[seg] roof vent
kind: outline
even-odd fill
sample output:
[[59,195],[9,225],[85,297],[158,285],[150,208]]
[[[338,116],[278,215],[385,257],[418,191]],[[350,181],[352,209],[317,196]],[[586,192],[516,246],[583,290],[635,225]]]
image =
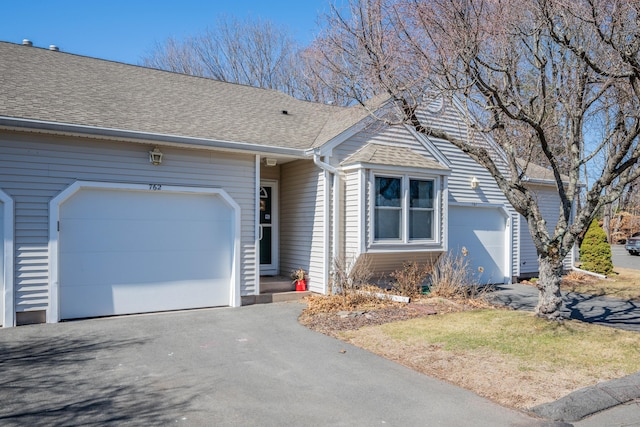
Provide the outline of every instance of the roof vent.
[[31,40],[27,39],[23,39],[22,44],[22,45],[27,46],[33,46],[33,44]]
[[49,50],[54,51],[59,51],[59,50],[58,46],[52,44],[52,45],[49,46]]
[[284,115],[288,115],[288,111],[286,110],[282,110],[282,114]]

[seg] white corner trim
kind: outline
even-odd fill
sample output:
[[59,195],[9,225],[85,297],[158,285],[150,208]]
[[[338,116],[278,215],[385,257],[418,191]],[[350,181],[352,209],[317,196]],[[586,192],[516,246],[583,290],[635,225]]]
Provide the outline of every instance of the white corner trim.
[[15,306],[14,283],[14,208],[13,199],[0,189],[0,201],[2,205],[4,219],[3,224],[0,224],[3,230],[3,252],[4,256],[3,263],[4,271],[0,271],[3,278],[3,289],[0,289],[3,296],[3,316],[2,323],[3,327],[11,327],[15,326]]
[[57,323],[60,319],[59,294],[59,278],[58,263],[59,257],[58,250],[59,244],[58,240],[59,234],[58,230],[59,210],[61,205],[79,191],[86,188],[95,189],[123,190],[132,191],[157,191],[177,193],[184,193],[207,194],[219,196],[234,212],[234,234],[233,262],[231,267],[230,296],[229,305],[233,307],[240,306],[241,259],[240,255],[241,247],[241,208],[226,191],[220,188],[196,187],[189,187],[162,185],[161,190],[152,189],[149,184],[137,184],[83,181],[76,181],[51,200],[49,204],[50,215],[49,220],[49,242],[48,246],[49,252],[49,301],[46,319],[47,323]]
[[255,199],[254,208],[254,242],[255,258],[254,265],[255,295],[260,295],[260,192],[261,182],[260,177],[261,163],[261,159],[260,155],[255,155],[255,188],[254,195]]

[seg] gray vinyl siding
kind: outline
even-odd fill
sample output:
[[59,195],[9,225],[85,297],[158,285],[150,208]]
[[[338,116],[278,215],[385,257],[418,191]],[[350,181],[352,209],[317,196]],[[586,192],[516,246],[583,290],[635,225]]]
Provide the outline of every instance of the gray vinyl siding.
[[280,165],[277,165],[273,167],[269,167],[265,166],[264,162],[262,162],[260,168],[260,178],[262,179],[273,180],[279,180],[280,178]]
[[334,149],[332,155],[333,160],[332,163],[336,165],[343,161],[352,154],[369,143],[389,144],[395,146],[408,148],[432,160],[437,161],[419,141],[403,126],[388,127],[381,130],[379,126],[373,126],[372,128],[366,129],[343,142]]
[[[533,192],[543,217],[547,224],[547,228],[551,234],[557,224],[560,211],[560,200],[556,189],[552,186],[538,185],[529,185],[528,188]],[[524,276],[530,276],[538,273],[539,268],[537,252],[534,244],[525,218],[519,215],[521,223],[520,240],[521,244],[520,255],[520,273]],[[564,265],[565,269],[571,269],[571,253],[564,259]]]
[[[351,169],[341,174],[342,190],[341,198],[342,202],[340,236],[342,236],[346,260],[350,261],[351,257],[361,255],[362,248],[371,246],[371,211],[370,200],[371,186],[369,170]],[[354,135],[334,148],[332,153],[331,164],[337,166],[354,153],[369,143],[385,144],[400,147],[407,148],[432,160],[437,161],[433,155],[403,126],[383,128],[379,123],[374,125]],[[387,277],[394,271],[402,267],[404,261],[414,261],[430,263],[441,253],[440,246],[411,252],[407,251],[367,254],[376,280]],[[440,198],[440,214],[444,215],[443,206],[445,201]],[[441,242],[445,232],[441,226],[440,233]],[[444,220],[441,215],[440,221]]]
[[[513,209],[489,172],[456,147],[447,141],[430,138],[431,143],[450,163],[451,174],[447,178],[447,186],[448,204],[490,204],[504,207],[510,216],[511,250],[511,276],[519,275],[519,216]],[[378,124],[351,137],[333,149],[332,164],[337,165],[366,144],[372,142],[408,148],[430,159],[437,161],[434,155],[403,126],[399,126],[383,128]],[[438,114],[423,113],[421,119],[460,138],[467,138],[466,127],[457,109],[450,106]],[[366,205],[364,210],[366,229],[362,234],[367,245],[371,245],[371,224],[369,200],[370,184],[367,180],[364,186],[366,190],[364,201]],[[381,263],[381,269],[385,270],[393,264],[393,256],[376,255],[376,260]],[[492,149],[490,142],[478,133],[472,136],[474,144]],[[444,207],[445,201],[441,200],[440,206],[441,220],[441,238],[444,239],[445,229],[447,222],[445,217],[446,213]],[[344,203],[355,203],[355,196],[361,192],[351,193],[353,188],[347,180],[347,195]],[[479,187],[475,190],[471,189],[470,182],[474,176],[480,181]],[[505,162],[498,158],[498,163],[506,173],[508,169]],[[345,238],[349,239],[350,235],[346,227]],[[345,215],[350,211],[346,208]]]
[[284,274],[301,267],[309,273],[309,289],[315,292],[325,292],[326,279],[324,275],[325,256],[328,249],[324,247],[325,220],[324,205],[325,195],[324,172],[311,162],[304,159],[283,164],[281,168],[280,199],[281,203],[280,210],[280,271]]
[[405,264],[416,262],[421,265],[434,265],[442,251],[431,251],[429,252],[402,252],[380,253],[367,254],[366,256],[371,263],[371,271],[374,275],[373,279],[380,283],[388,283],[392,277],[391,274],[396,271],[402,269]]
[[148,162],[148,152],[154,145],[125,143],[57,136],[5,132],[0,135],[0,186],[15,202],[15,263],[14,280],[16,312],[48,309],[49,255],[48,251],[49,201],[76,181],[92,181],[223,188],[241,207],[241,295],[253,294],[255,289],[255,161],[255,156],[199,150],[192,150],[160,146],[164,155],[162,165],[154,166]]
[[[503,206],[507,209],[510,217],[512,249],[511,263],[512,275],[517,276],[519,271],[519,216],[510,204],[490,173],[466,154],[449,142],[435,138],[429,138],[441,153],[445,155],[451,165],[452,172],[448,179],[449,203],[478,204],[493,204]],[[465,139],[469,137],[466,131],[466,126],[458,110],[452,106],[445,106],[442,112],[436,113],[421,112],[420,119],[451,134],[455,137]],[[496,150],[485,137],[477,132],[471,136],[474,145],[486,147],[490,151]],[[508,167],[505,161],[499,156],[493,156],[503,173],[508,174]],[[471,189],[470,182],[474,176],[478,179],[479,185],[477,189]]]

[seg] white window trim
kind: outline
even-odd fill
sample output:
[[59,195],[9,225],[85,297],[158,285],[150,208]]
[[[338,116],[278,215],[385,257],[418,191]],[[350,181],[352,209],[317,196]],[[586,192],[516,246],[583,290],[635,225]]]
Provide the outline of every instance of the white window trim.
[[[434,246],[440,246],[442,233],[441,226],[441,181],[442,177],[430,174],[408,173],[403,174],[382,170],[371,170],[369,173],[369,186],[370,190],[368,196],[369,213],[370,223],[368,232],[369,240],[368,251],[373,252],[377,249],[388,247],[411,250],[417,247]],[[376,196],[375,181],[376,177],[398,178],[402,180],[402,197],[401,238],[396,240],[387,239],[381,240],[377,240],[375,236],[375,212],[376,208],[375,201]],[[434,193],[433,206],[433,239],[409,239],[409,219],[410,211],[409,190],[410,192],[409,184],[410,180],[421,180],[425,181],[430,180],[434,183],[433,189]]]

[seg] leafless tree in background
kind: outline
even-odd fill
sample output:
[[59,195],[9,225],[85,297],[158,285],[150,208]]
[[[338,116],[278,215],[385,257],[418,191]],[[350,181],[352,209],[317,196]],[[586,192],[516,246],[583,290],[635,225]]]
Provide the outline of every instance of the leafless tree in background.
[[148,55],[142,59],[142,65],[154,68],[186,74],[210,78],[221,81],[242,84],[269,89],[275,89],[300,99],[344,106],[347,101],[339,92],[333,90],[325,73],[315,71],[317,50],[309,47],[301,47],[294,39],[288,29],[265,20],[240,19],[226,16],[217,20],[216,25],[200,34],[181,40],[170,38],[156,45]]
[[[627,185],[639,176],[640,138],[640,5],[633,1],[613,0],[350,0],[347,9],[333,8],[327,19],[327,30],[316,43],[323,59],[319,62],[334,79],[335,88],[363,105],[375,95],[388,96],[396,107],[400,122],[413,124],[418,132],[451,142],[490,172],[511,204],[526,220],[538,253],[540,268],[538,316],[550,319],[560,319],[562,262],[577,239],[604,205],[618,199]],[[556,229],[548,230],[535,196],[527,187],[522,162],[541,163],[552,172],[561,204]],[[436,93],[450,99],[455,98],[469,119],[462,135],[431,126],[429,116],[421,113],[421,103],[426,93]],[[500,147],[506,158],[486,146],[470,144],[465,136],[476,133],[488,134]],[[580,206],[578,201],[585,168],[592,172]],[[388,115],[380,119],[394,123]]]

